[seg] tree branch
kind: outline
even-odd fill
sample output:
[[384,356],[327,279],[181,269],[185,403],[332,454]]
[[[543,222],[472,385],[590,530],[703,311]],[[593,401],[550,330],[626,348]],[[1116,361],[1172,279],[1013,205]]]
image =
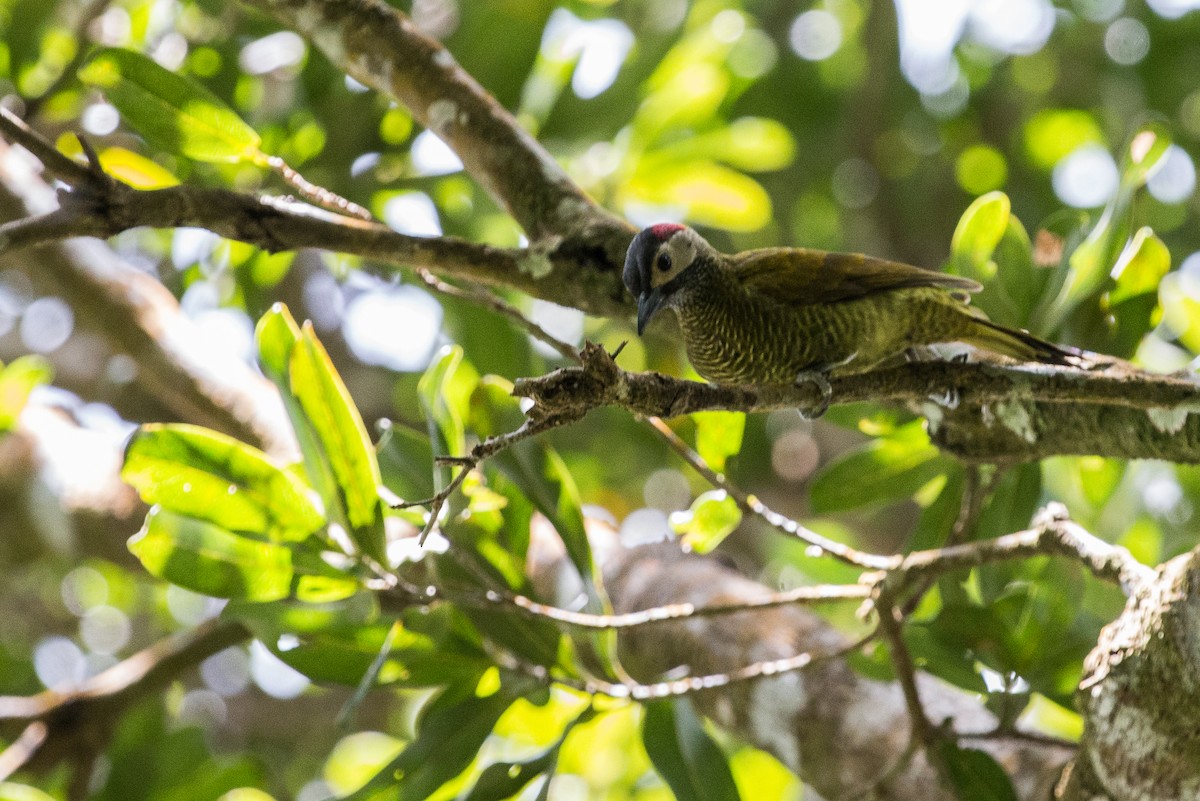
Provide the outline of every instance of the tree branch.
[[[294,453],[294,442],[275,388],[238,358],[214,352],[184,314],[170,292],[151,276],[124,263],[106,246],[99,242],[69,241],[26,252],[19,265],[36,281],[66,299],[82,322],[90,323],[116,350],[128,354],[138,364],[138,381],[179,418],[218,429],[282,455]],[[17,220],[0,227],[0,241],[12,231],[18,236],[55,227],[73,211],[63,208],[52,212],[56,192],[37,174],[27,155],[0,142],[0,218]],[[86,181],[98,180],[81,164],[42,152],[58,171]],[[0,124],[7,132],[11,116],[0,112]]]
[[[884,370],[831,378],[832,403],[873,402],[904,403],[923,412],[930,421],[931,434],[938,445],[971,461],[1017,462],[1059,454],[1088,454],[1128,458],[1159,458],[1191,463],[1200,461],[1200,413],[1200,385],[1187,377],[1150,375],[1117,363],[1102,372],[1040,365],[1003,366],[989,363],[919,362]],[[729,387],[682,380],[655,373],[632,373],[621,369],[603,349],[591,344],[582,351],[584,366],[562,368],[544,376],[517,380],[514,394],[534,400],[534,415],[580,417],[600,406],[618,406],[640,415],[668,418],[715,409],[755,412],[812,407],[820,400],[813,384]]]
[[420,32],[406,15],[378,0],[243,0],[248,5],[266,11],[291,28],[311,39],[333,64],[363,84],[397,99],[411,110],[415,118],[449,144],[461,158],[467,170],[495,196],[535,241],[581,235],[606,249],[609,265],[621,264],[632,231],[627,224],[599,207],[568,178],[559,165],[477,81],[458,65],[452,54],[436,41]]
[[241,623],[211,620],[193,629],[167,638],[131,656],[89,680],[79,689],[64,693],[50,690],[28,697],[12,696],[0,697],[0,726],[25,725],[24,733],[0,756],[0,781],[21,769],[44,772],[65,758],[72,758],[82,742],[93,745],[106,739],[125,711],[138,701],[160,690],[181,673],[209,656],[245,640],[250,634]]

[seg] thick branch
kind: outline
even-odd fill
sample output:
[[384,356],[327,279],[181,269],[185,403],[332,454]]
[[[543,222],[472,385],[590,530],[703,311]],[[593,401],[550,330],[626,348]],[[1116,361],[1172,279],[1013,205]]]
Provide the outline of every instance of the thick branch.
[[[605,267],[607,258],[576,236],[553,247],[535,246],[524,249],[497,248],[452,237],[423,238],[405,235],[375,223],[330,212],[284,198],[257,197],[227,190],[183,185],[154,190],[138,190],[115,181],[67,158],[12,114],[0,108],[0,133],[37,155],[49,171],[75,190],[64,195],[62,209],[44,204],[33,214],[4,214],[11,221],[0,227],[0,251],[59,241],[72,236],[109,237],[134,228],[202,227],[226,238],[245,242],[272,252],[312,247],[364,257],[370,270],[389,276],[397,267],[424,268],[477,283],[514,288],[543,299],[598,315],[626,314],[629,310],[628,299],[615,271]],[[631,233],[626,232],[617,237],[618,251],[627,247]],[[556,271],[560,279],[547,280]]]
[[457,64],[453,56],[438,42],[421,33],[406,15],[378,0],[244,0],[247,4],[268,12],[288,26],[310,38],[335,65],[360,82],[394,98],[407,106],[421,123],[444,139],[460,156],[468,172],[498,198],[534,241],[589,233],[588,238],[605,244],[611,264],[619,264],[631,232],[627,225],[599,207],[570,180],[556,162],[478,82]]
[[124,660],[91,679],[77,690],[65,693],[48,690],[32,697],[0,697],[0,726],[26,725],[25,734],[0,756],[0,781],[19,769],[46,770],[64,758],[73,757],[80,748],[94,748],[105,740],[124,712],[138,701],[159,691],[182,672],[210,656],[247,638],[250,633],[239,623],[214,620],[161,641]]
[[[24,252],[20,263],[32,279],[65,298],[82,322],[92,325],[115,349],[131,356],[138,366],[137,380],[181,419],[205,425],[260,444],[277,453],[292,453],[295,447],[275,389],[239,359],[215,352],[181,311],[173,295],[154,278],[124,263],[105,244],[87,241],[71,241]],[[56,192],[38,175],[26,153],[0,142],[0,219],[18,219],[0,229],[17,226],[30,231],[34,220],[65,216],[66,211],[53,212]]]
[[[918,362],[891,369],[832,378],[832,402],[840,404],[864,401],[906,403],[927,415],[934,440],[945,449],[976,461],[1019,461],[1059,454],[1088,454],[1129,458],[1159,458],[1188,463],[1200,461],[1200,413],[1200,385],[1185,377],[1151,375],[1116,364],[1103,372],[1044,366],[1005,366],[981,363]],[[535,401],[535,415],[579,417],[600,406],[619,406],[637,414],[667,418],[713,409],[759,412],[788,408],[811,408],[820,400],[814,384],[734,387],[686,381],[655,373],[633,373],[620,369],[602,348],[590,345],[583,351],[584,366],[563,368],[544,376],[517,381],[515,393]]]

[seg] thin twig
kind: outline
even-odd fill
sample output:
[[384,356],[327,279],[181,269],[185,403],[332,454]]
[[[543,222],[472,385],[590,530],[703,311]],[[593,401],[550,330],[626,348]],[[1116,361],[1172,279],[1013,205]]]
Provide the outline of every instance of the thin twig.
[[278,156],[269,156],[266,164],[289,185],[296,189],[303,198],[322,207],[338,213],[349,215],[365,221],[374,221],[374,216],[367,209],[322,186],[312,183]]
[[649,684],[612,683],[595,680],[587,682],[567,682],[556,677],[556,681],[586,692],[639,701],[650,701],[676,697],[747,681],[805,669],[818,664],[843,657],[861,648],[878,634],[875,630],[844,646],[825,653],[804,652],[791,657],[754,663],[733,672],[695,676]]
[[986,732],[968,733],[957,732],[953,735],[959,740],[999,740],[1012,739],[1053,747],[1078,750],[1080,744],[1075,741],[1041,733],[1008,728],[1004,729],[997,728]]
[[[870,584],[805,586],[768,594],[749,600],[700,606],[685,602],[649,608],[629,613],[605,615],[571,611],[538,602],[525,596],[492,589],[481,595],[455,593],[451,596],[440,590],[420,593],[422,603],[440,599],[469,606],[493,608],[506,608],[529,618],[544,619],[578,628],[598,630],[628,630],[656,624],[687,619],[713,617],[786,606],[815,604],[868,598],[874,589]],[[393,594],[403,609],[412,604],[415,588],[410,586],[399,590],[397,595],[391,588],[382,589],[379,596],[381,603],[387,607]]]
[[428,536],[437,525],[440,513],[449,497],[460,487],[467,475],[483,461],[505,449],[524,440],[565,424],[570,421],[559,418],[544,418],[537,420],[526,419],[519,428],[507,433],[490,437],[475,445],[467,456],[454,458],[461,468],[447,486],[430,498],[417,502],[404,501],[393,505],[393,508],[407,508],[415,506],[429,506],[428,520],[419,537],[418,543],[423,546]]
[[742,509],[757,516],[779,531],[801,540],[819,551],[849,564],[868,570],[885,570],[896,565],[895,558],[866,553],[821,535],[793,520],[772,510],[752,495],[742,492],[723,475],[711,469],[704,459],[689,446],[660,418],[648,416],[647,421],[669,446],[695,470],[714,486],[725,490]]
[[29,126],[19,117],[0,104],[0,132],[8,139],[19,144],[35,156],[51,174],[72,186],[86,186],[91,184],[94,176],[87,167],[62,153],[44,137]]
[[928,762],[941,774],[944,767],[938,756],[936,746],[937,731],[926,716],[916,681],[917,669],[904,640],[901,625],[903,618],[890,596],[881,592],[874,605],[879,619],[879,629],[887,643],[892,665],[903,694],[910,718],[911,738],[910,746],[904,754],[910,759],[913,752],[912,744],[918,744],[924,749]]
[[555,337],[539,325],[524,315],[520,310],[491,293],[475,288],[462,288],[441,279],[425,269],[417,269],[417,274],[427,286],[442,294],[484,306],[510,319],[534,338],[552,348],[566,359],[581,364],[580,354],[577,348]]
[[1153,580],[1155,570],[1135,560],[1127,549],[1103,541],[1070,519],[1064,505],[1052,502],[1037,515],[1030,529],[988,540],[914,552],[898,559],[892,570],[893,575],[916,576],[926,574],[938,574],[993,562],[1024,558],[1040,555],[1061,555],[1071,557],[1098,578],[1117,583],[1126,595],[1132,595]]

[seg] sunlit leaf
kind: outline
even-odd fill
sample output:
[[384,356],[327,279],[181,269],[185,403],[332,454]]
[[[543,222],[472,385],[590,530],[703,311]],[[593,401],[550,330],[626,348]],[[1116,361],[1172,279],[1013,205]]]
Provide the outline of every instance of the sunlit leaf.
[[1150,121],[1142,125],[1131,137],[1123,153],[1121,162],[1122,180],[1138,187],[1144,185],[1155,172],[1162,167],[1173,138],[1167,126],[1157,121]]
[[299,400],[292,390],[290,367],[292,355],[301,339],[301,331],[284,304],[276,303],[258,322],[255,333],[259,354],[259,361],[263,371],[278,387],[303,456],[303,470],[323,501],[327,518],[346,524],[344,506],[331,465],[313,425],[307,416]]
[[1054,331],[1073,309],[1103,288],[1120,253],[1125,249],[1131,226],[1131,208],[1135,194],[1162,164],[1171,142],[1169,132],[1159,123],[1151,122],[1142,125],[1131,137],[1123,155],[1119,188],[1107,204],[1101,217],[1085,239],[1070,256],[1067,277],[1058,295],[1043,314],[1039,315],[1045,322],[1044,330]]
[[[362,593],[344,599],[325,603],[305,603],[289,600],[280,603],[256,604],[233,601],[222,615],[242,622],[280,659],[312,680],[356,687],[378,657],[394,622],[380,614],[374,595]],[[474,680],[492,663],[477,645],[451,630],[430,631],[448,612],[427,616],[413,610],[402,617],[404,625],[393,638],[392,645],[377,674],[376,683],[415,687],[434,686],[450,682]]]
[[699,454],[711,468],[719,472],[724,472],[727,458],[740,452],[745,426],[745,415],[738,412],[713,411],[693,414],[692,419],[696,427],[696,449]]
[[274,540],[302,540],[321,526],[325,520],[309,498],[308,490],[295,475],[276,466],[265,453],[225,435],[201,427],[181,424],[149,424],[141,427],[126,448],[122,478],[137,489],[145,503],[161,505],[164,509],[208,521],[232,530],[260,533]]
[[955,263],[963,274],[973,277],[986,277],[983,268],[990,260],[1008,227],[1012,204],[1004,192],[994,191],[981,196],[971,203],[960,219],[952,239],[951,250]]
[[361,550],[381,563],[386,564],[383,518],[379,490],[381,479],[375,452],[362,419],[345,386],[311,326],[307,321],[301,329],[301,339],[293,348],[289,365],[291,388],[314,432],[334,475],[351,529],[350,535]]
[[742,513],[735,500],[723,490],[712,490],[701,495],[694,501],[688,511],[671,515],[671,522],[673,529],[682,536],[683,545],[690,550],[700,553],[708,553],[720,544],[741,523]]
[[474,370],[464,362],[462,348],[458,346],[447,346],[434,359],[423,375],[418,385],[418,392],[425,412],[436,425],[441,437],[442,455],[461,455],[465,449],[465,426],[469,411],[470,398],[478,378]]
[[274,797],[259,789],[251,787],[239,787],[231,790],[220,796],[217,801],[275,801]]
[[78,73],[82,81],[103,91],[129,124],[155,146],[199,161],[233,163],[245,161],[261,163],[267,158],[259,149],[261,140],[258,134],[217,97],[201,86],[162,67],[144,54],[115,47],[99,50]]
[[0,782],[0,801],[56,801],[52,796],[34,787],[10,782]]
[[1147,225],[1138,230],[1119,258],[1113,272],[1117,285],[1109,294],[1109,302],[1114,305],[1128,299],[1142,294],[1156,291],[1162,279],[1170,269],[1171,263],[1170,252],[1162,241]]
[[399,801],[424,801],[444,784],[467,768],[474,759],[499,718],[515,699],[509,692],[502,690],[482,698],[472,695],[461,701],[446,694],[436,700],[423,712],[416,739],[359,790],[345,797],[344,801],[367,801],[386,788],[396,788]]
[[288,596],[293,575],[291,551],[284,546],[240,536],[212,523],[154,508],[148,515],[141,531],[129,540],[128,547],[152,575],[193,591],[217,597],[265,601],[276,600]]
[[738,231],[752,231],[760,229],[770,221],[772,210],[771,200],[761,185],[744,174],[710,161],[701,161],[673,164],[641,172],[625,187],[632,200],[655,205],[684,209],[689,220],[698,224]]
[[[768,171],[780,169],[791,163],[795,155],[795,143],[790,131],[776,120],[758,117],[744,117],[716,129],[681,141],[662,153],[659,158],[675,161],[698,159],[720,161],[742,170],[753,171]],[[641,165],[643,169],[651,168],[653,160]]]
[[736,801],[740,796],[724,753],[704,729],[704,725],[689,699],[681,698],[668,701],[659,701],[646,705],[643,727],[643,740],[646,750],[656,770],[663,778],[679,801]]
[[53,370],[49,363],[40,356],[26,355],[17,358],[7,365],[0,368],[0,433],[11,430],[15,425],[21,412],[25,407],[32,391],[38,386],[49,383],[53,378]]

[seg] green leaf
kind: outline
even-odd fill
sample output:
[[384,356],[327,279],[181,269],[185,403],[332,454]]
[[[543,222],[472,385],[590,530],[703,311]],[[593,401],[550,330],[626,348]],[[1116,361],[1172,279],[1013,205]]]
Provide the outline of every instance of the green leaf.
[[290,376],[291,355],[301,337],[301,331],[284,303],[276,303],[260,319],[256,327],[256,340],[259,352],[259,360],[264,372],[278,387],[302,453],[304,471],[323,501],[327,517],[345,523],[345,513],[331,465],[321,446],[315,430],[305,414],[297,397],[293,394]]
[[985,269],[1008,227],[1011,211],[1011,203],[1005,192],[993,191],[979,197],[969,206],[960,219],[952,238],[951,251],[955,263],[962,274],[977,278],[991,277]]
[[771,222],[772,208],[770,197],[759,183],[742,173],[708,160],[696,160],[639,171],[625,188],[636,201],[659,206],[684,209],[688,219],[695,223],[736,231],[756,231]]
[[814,513],[823,514],[908,498],[948,469],[948,462],[930,442],[921,420],[915,420],[896,429],[891,435],[875,439],[857,449],[844,454],[824,468],[813,481],[810,500]]
[[162,67],[145,55],[131,50],[108,48],[101,50],[79,70],[79,77],[85,83],[102,90],[128,123],[156,147],[199,161],[218,163],[250,162],[263,165],[267,157],[258,149],[261,142],[258,133],[218,98],[201,86]]
[[981,750],[959,748],[953,741],[946,739],[939,744],[938,753],[946,768],[947,777],[953,786],[960,801],[1017,801],[1017,795],[1008,776],[997,762],[988,754]]
[[645,715],[642,734],[646,751],[657,772],[661,775],[679,801],[737,801],[739,794],[725,755],[704,729],[703,723],[689,699],[681,698],[668,701],[659,701],[645,705]]
[[[492,460],[500,469],[551,523],[563,541],[569,557],[587,583],[593,582],[594,564],[583,518],[581,499],[573,478],[559,454],[540,439],[526,439],[500,452]],[[472,425],[481,436],[491,436],[515,429],[524,419],[516,399],[511,396],[511,383],[493,376],[479,384],[471,399],[470,418]]]
[[7,782],[0,782],[0,801],[55,801],[54,797],[32,786]]
[[458,797],[463,801],[502,801],[517,795],[527,785],[540,775],[553,771],[557,763],[561,742],[540,754],[527,760],[521,761],[496,762],[485,768],[468,793]]
[[307,487],[293,474],[276,466],[265,453],[220,433],[196,426],[152,424],[141,426],[126,448],[122,478],[137,489],[146,504],[157,504],[170,511],[208,521],[232,530],[259,533],[273,540],[303,540],[324,524],[324,518],[309,498]]
[[523,761],[509,761],[492,763],[484,770],[468,793],[459,796],[460,801],[500,801],[513,797],[538,776],[544,774],[552,774],[557,766],[558,756],[564,742],[575,726],[590,721],[596,714],[593,708],[589,706],[573,720],[566,724],[562,733],[553,745],[542,753]]
[[417,738],[399,755],[359,790],[346,797],[342,801],[367,801],[384,789],[397,788],[399,801],[423,801],[469,766],[500,717],[516,699],[512,693],[503,689],[482,699],[471,694],[464,701],[445,693],[430,704],[423,714],[419,726]]
[[[233,601],[222,615],[242,621],[278,658],[313,680],[356,687],[383,650],[384,643],[392,629],[393,620],[381,617],[373,594],[363,593],[335,602],[309,604],[289,599],[280,603],[256,604]],[[401,617],[403,627],[394,635],[392,645],[377,672],[377,683],[413,687],[427,687],[462,681],[475,681],[492,663],[476,644],[446,621],[459,613],[449,609],[432,613],[410,610]]]
[[1139,295],[1157,291],[1160,282],[1170,269],[1171,257],[1168,248],[1149,226],[1143,226],[1135,234],[1120,256],[1113,270],[1117,285],[1109,294],[1109,304],[1114,305]]
[[16,359],[0,370],[0,433],[11,430],[15,425],[28,400],[29,396],[35,387],[49,383],[53,378],[53,370],[49,363],[40,356],[26,355]]
[[1109,279],[1112,268],[1130,235],[1131,210],[1135,194],[1161,166],[1171,142],[1170,133],[1158,122],[1149,122],[1142,125],[1131,137],[1122,157],[1121,176],[1119,187],[1107,204],[1100,218],[1086,238],[1070,256],[1068,275],[1059,293],[1044,311],[1039,310],[1040,330],[1054,332],[1080,303],[1101,290]]
[[479,379],[473,368],[464,361],[462,348],[458,346],[446,346],[423,375],[418,384],[418,392],[425,413],[436,425],[441,437],[440,445],[445,455],[460,455],[465,451],[466,445],[465,433],[466,421],[470,413],[470,400]]
[[724,490],[712,490],[701,495],[692,504],[687,512],[672,514],[671,521],[673,529],[683,537],[683,545],[690,550],[703,554],[711,551],[741,524],[742,513],[735,500]]
[[745,414],[738,412],[713,411],[693,414],[692,418],[696,426],[696,450],[712,469],[721,472],[725,472],[727,459],[740,451],[745,427]]
[[293,347],[289,364],[291,388],[333,473],[350,528],[350,536],[362,551],[383,564],[387,564],[382,505],[379,497],[380,473],[374,449],[360,415],[327,353],[317,338],[311,324],[306,322],[301,330],[301,338]]
[[177,514],[155,507],[150,512],[141,531],[129,540],[128,547],[152,575],[193,591],[212,596],[260,601],[279,600],[289,594],[293,574],[291,551],[285,546],[242,537],[211,523]]

